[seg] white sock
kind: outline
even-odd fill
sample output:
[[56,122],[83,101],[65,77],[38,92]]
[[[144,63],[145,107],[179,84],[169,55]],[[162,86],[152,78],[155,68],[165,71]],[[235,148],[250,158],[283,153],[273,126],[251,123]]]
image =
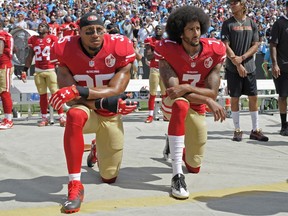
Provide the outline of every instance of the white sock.
[[9,120],[10,121],[11,121],[13,116],[11,115],[13,114],[4,114],[5,118]]
[[184,144],[184,136],[174,136],[168,135],[170,151],[171,155],[172,164],[173,178],[176,174],[180,173],[183,174],[182,165],[182,159]]
[[149,110],[149,116],[153,116],[154,112],[154,110]]
[[240,129],[240,115],[239,111],[233,112],[235,111],[230,112],[232,113],[232,117],[235,129],[239,129],[238,128]]
[[74,174],[70,174],[68,175],[69,179],[69,183],[71,181],[77,180],[78,181],[80,181],[81,177],[81,173],[75,173]]
[[47,118],[48,114],[42,114],[42,118]]
[[258,111],[252,111],[254,112],[250,112],[252,123],[252,130],[255,131],[259,128],[258,121]]

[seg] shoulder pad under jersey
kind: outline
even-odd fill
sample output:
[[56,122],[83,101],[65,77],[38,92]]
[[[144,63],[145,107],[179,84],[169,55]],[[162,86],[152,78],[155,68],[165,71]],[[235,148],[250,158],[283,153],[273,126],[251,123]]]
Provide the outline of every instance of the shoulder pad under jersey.
[[214,52],[215,53],[218,55],[225,55],[226,53],[226,47],[224,43],[222,41],[218,40],[211,40],[211,42],[209,42],[212,47],[212,49]]
[[111,35],[111,44],[113,44],[115,48],[114,48],[117,55],[122,57],[133,54],[135,52],[133,46],[132,42],[126,37],[122,35],[118,34],[114,34],[116,35]]

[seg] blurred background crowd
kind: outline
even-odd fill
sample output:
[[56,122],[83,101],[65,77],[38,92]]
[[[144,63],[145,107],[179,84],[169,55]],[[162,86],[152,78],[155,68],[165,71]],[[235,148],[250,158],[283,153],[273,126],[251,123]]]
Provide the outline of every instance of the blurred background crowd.
[[[41,1],[33,0],[0,0],[1,4],[0,11],[0,17],[4,22],[4,30],[11,32],[16,29],[29,29],[37,32],[38,25],[42,22],[47,22],[50,27],[50,33],[60,37],[78,34],[77,25],[79,20],[82,15],[90,11],[96,11],[101,17],[108,32],[112,34],[117,33],[125,35],[132,40],[137,40],[139,46],[143,44],[144,40],[154,34],[154,29],[158,24],[165,28],[169,14],[175,9],[184,5],[192,5],[203,8],[207,14],[211,16],[211,25],[207,34],[202,36],[220,39],[220,33],[222,24],[224,20],[231,16],[229,6],[225,0],[128,0],[54,0],[45,0]],[[253,19],[258,25],[260,39],[262,44],[259,48],[259,53],[265,54],[270,30],[276,19],[285,14],[285,0],[247,0],[246,3],[248,11],[247,15]]]

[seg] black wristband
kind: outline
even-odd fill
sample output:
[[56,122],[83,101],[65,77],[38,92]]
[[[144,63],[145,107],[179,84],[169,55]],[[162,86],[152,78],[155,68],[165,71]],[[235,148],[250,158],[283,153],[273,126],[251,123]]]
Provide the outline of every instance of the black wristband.
[[76,88],[78,91],[80,96],[86,99],[89,97],[89,88],[80,86],[76,86]]
[[96,109],[103,109],[102,104],[102,102],[103,98],[100,98],[95,100],[95,105]]
[[29,68],[25,66],[24,65],[23,71],[27,72]]

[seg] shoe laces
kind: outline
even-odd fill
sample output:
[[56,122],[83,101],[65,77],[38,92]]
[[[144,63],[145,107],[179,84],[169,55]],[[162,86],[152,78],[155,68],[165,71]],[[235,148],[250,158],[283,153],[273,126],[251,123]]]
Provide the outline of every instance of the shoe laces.
[[262,135],[263,133],[262,134],[262,130],[263,129],[259,128],[254,131],[252,132],[254,133],[258,133],[256,134]]
[[182,176],[178,176],[180,177],[176,180],[175,184],[176,188],[178,188],[180,191],[180,188],[184,188],[186,191],[187,186],[184,180],[184,177]]
[[82,185],[80,181],[71,181],[68,186],[68,199],[70,200],[74,200],[78,198],[80,197],[78,197],[81,192],[82,188]]

